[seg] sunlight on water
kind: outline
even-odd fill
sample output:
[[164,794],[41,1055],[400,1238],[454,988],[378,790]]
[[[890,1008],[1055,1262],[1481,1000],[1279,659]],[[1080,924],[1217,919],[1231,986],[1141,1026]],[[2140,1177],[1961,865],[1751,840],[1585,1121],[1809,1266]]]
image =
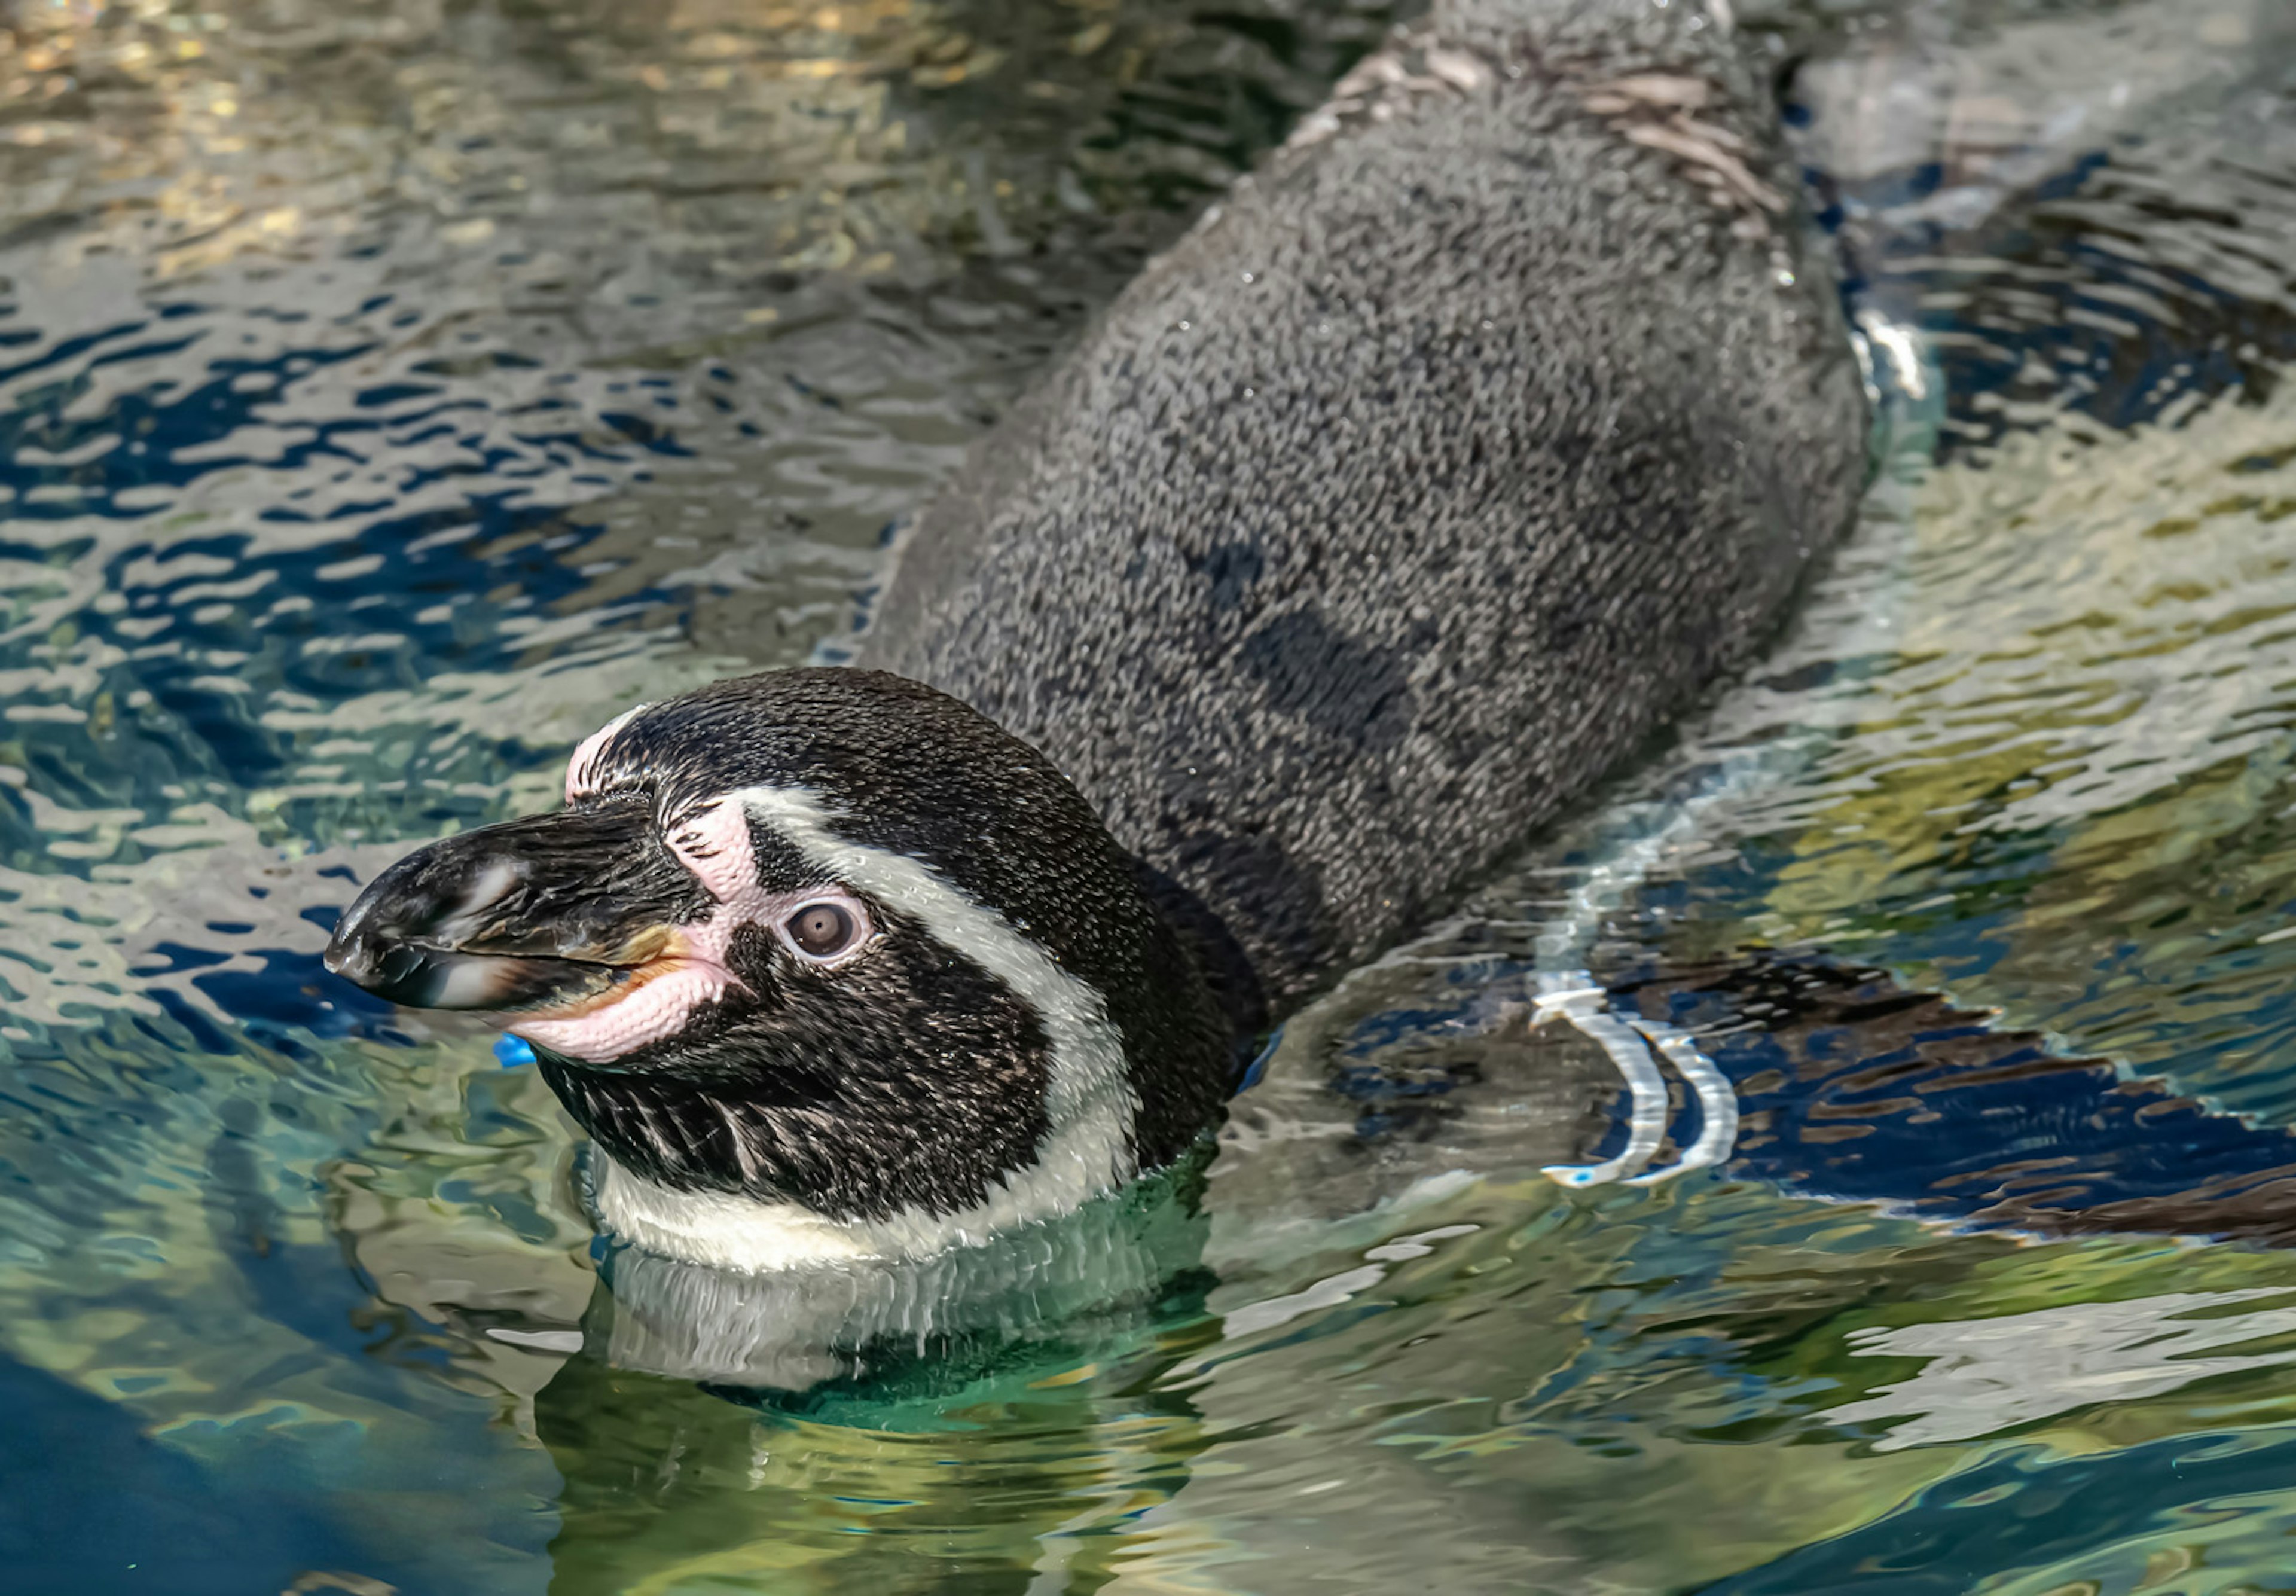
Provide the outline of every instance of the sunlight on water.
[[[1053,348],[1380,33],[1383,8],[1038,4],[171,5],[23,5],[0,29],[0,1378],[12,1415],[0,1552],[32,1590],[648,1591],[2226,1591],[2272,1587],[2296,1522],[2296,1261],[2273,1247],[1985,1230],[1975,1202],[1920,1207],[1926,1086],[1824,1124],[1797,1123],[1787,1074],[1895,1058],[1892,1019],[1787,992],[1793,972],[1875,969],[1953,1002],[1898,1014],[1915,1040],[2023,1028],[2270,1128],[2296,1123],[2291,736],[2296,693],[2296,131],[2266,12],[2226,0],[2173,53],[2135,6],[2075,35],[2048,5],[2003,78],[1941,7],[1858,32],[1819,7],[1771,20],[1855,86],[1910,83],[1942,59],[1948,130],[1821,172],[1867,302],[1901,317],[1955,397],[1904,408],[1902,467],[1771,658],[1436,935],[1357,973],[1291,1027],[1206,1167],[977,1254],[828,1282],[735,1284],[592,1246],[568,1126],[532,1070],[498,1068],[481,1027],[389,1010],[320,973],[318,949],[356,886],[413,841],[552,802],[568,748],[621,707],[740,667],[796,662],[847,630],[885,541]],[[1749,1108],[1742,1163],[1673,1186],[1565,1194],[1537,1172],[1616,1144],[1619,1084],[1591,1047],[1523,1017],[1541,930],[1618,840],[1688,814],[1588,935],[1622,1001],[1694,1010]],[[2152,64],[2135,97],[2085,101],[2100,152],[2007,226],[1966,196],[2019,176],[2003,83],[2073,84],[2097,38]]]

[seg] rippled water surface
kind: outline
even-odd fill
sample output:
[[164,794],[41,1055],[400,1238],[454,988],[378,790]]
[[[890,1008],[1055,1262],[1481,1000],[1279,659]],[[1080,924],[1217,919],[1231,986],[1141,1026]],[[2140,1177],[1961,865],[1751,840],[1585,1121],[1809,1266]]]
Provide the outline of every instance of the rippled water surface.
[[[1390,20],[1378,6],[1095,0],[784,5],[775,0],[0,4],[0,1588],[34,1592],[1533,1591],[2224,1592],[2296,1588],[2296,1268],[2261,1221],[2238,1243],[1972,1229],[1914,1172],[1948,1134],[2046,1159],[2052,1122],[2014,1104],[1980,1126],[1878,1101],[1800,1137],[1773,1058],[1885,1053],[1866,1009],[1812,1023],[1746,996],[1767,979],[1938,993],[1923,1040],[2034,1031],[2034,1047],[2164,1078],[2237,1136],[2296,1124],[2296,50],[2276,5],[2032,5],[1997,31],[1948,9],[1807,7],[1755,19],[1816,64],[1797,114],[1896,403],[1895,455],[1862,529],[1770,661],[1436,936],[1360,973],[1292,1026],[1207,1168],[889,1293],[865,1350],[808,1341],[810,1301],[742,1294],[596,1252],[573,1191],[574,1138],[532,1071],[498,1068],[480,1029],[384,1009],[321,974],[316,953],[355,885],[410,842],[549,802],[570,745],[632,700],[837,646],[880,569],[885,540],[1064,335],[1287,126]],[[1717,1176],[1574,1195],[1537,1172],[1617,1141],[1616,1082],[1584,1045],[1523,1027],[1510,1003],[1571,892],[1603,909],[1589,961],[1633,1001],[1685,1004],[1748,1104],[1747,1156]],[[1649,878],[1587,893],[1624,851]]]

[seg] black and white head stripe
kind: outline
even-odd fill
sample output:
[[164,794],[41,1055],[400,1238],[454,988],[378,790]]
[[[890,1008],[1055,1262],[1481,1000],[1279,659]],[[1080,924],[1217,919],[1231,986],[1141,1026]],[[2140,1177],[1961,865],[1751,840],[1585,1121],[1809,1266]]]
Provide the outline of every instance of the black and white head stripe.
[[1038,755],[963,705],[912,682],[865,671],[806,670],[723,683],[622,716],[578,749],[568,770],[569,814],[643,814],[657,860],[702,893],[663,934],[666,950],[603,1001],[514,1018],[511,1028],[537,1046],[546,1077],[603,1153],[592,1193],[605,1225],[647,1247],[714,1264],[755,1269],[830,1256],[915,1256],[1072,1208],[1177,1156],[1218,1115],[1236,1043],[1193,956],[1149,902],[1134,864],[1074,790]]
[[[1049,1056],[1042,1111],[1046,1127],[1032,1164],[1004,1172],[981,1201],[948,1213],[914,1211],[835,1223],[802,1205],[668,1189],[610,1161],[594,1189],[601,1216],[617,1233],[655,1250],[716,1263],[756,1269],[829,1256],[921,1256],[1019,1224],[1062,1213],[1128,1181],[1138,1170],[1133,1131],[1139,1101],[1128,1073],[1124,1043],[1099,992],[989,909],[914,858],[841,837],[820,794],[802,788],[756,786],[726,794],[683,824],[671,843],[722,903],[744,906],[758,880],[751,836],[755,827],[784,842],[819,875],[922,928],[937,942],[994,977],[1034,1014],[1045,1034]],[[785,905],[768,897],[756,903],[768,916]],[[742,1146],[742,1129],[731,1125],[734,1146]]]
[[1122,1040],[1109,1019],[1104,1000],[1095,987],[1054,962],[1043,947],[1018,933],[1000,913],[975,901],[914,858],[846,841],[835,833],[819,795],[799,788],[752,787],[729,798],[753,821],[767,824],[824,873],[916,921],[942,943],[997,978],[1034,1011],[1049,1038],[1052,1065],[1045,1109],[1052,1130],[1039,1161],[1061,1187],[1079,1195],[1106,1190],[1137,1172],[1129,1140],[1138,1100],[1127,1077]]

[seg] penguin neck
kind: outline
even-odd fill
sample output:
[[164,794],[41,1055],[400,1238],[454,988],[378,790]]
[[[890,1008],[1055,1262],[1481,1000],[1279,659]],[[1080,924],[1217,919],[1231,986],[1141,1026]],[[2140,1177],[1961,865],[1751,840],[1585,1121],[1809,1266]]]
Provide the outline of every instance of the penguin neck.
[[1257,1050],[1275,1019],[1269,991],[1243,942],[1195,889],[1144,860],[1134,860],[1142,889],[1193,963],[1223,1017],[1234,1043],[1238,1073]]

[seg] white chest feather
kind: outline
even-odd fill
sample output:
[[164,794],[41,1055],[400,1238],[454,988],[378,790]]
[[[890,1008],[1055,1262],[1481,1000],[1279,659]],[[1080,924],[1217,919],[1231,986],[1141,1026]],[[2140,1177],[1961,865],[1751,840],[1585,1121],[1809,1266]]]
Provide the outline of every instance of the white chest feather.
[[674,1191],[633,1173],[600,1154],[591,1196],[601,1227],[617,1238],[654,1253],[718,1269],[760,1274],[818,1263],[862,1260],[915,1261],[980,1242],[1016,1226],[1065,1214],[1114,1188],[1107,1175],[1094,1179],[1078,1158],[1059,1156],[1054,1137],[1037,1163],[991,1189],[988,1201],[946,1217],[911,1209],[883,1221],[836,1221],[791,1203],[766,1202],[728,1193]]

